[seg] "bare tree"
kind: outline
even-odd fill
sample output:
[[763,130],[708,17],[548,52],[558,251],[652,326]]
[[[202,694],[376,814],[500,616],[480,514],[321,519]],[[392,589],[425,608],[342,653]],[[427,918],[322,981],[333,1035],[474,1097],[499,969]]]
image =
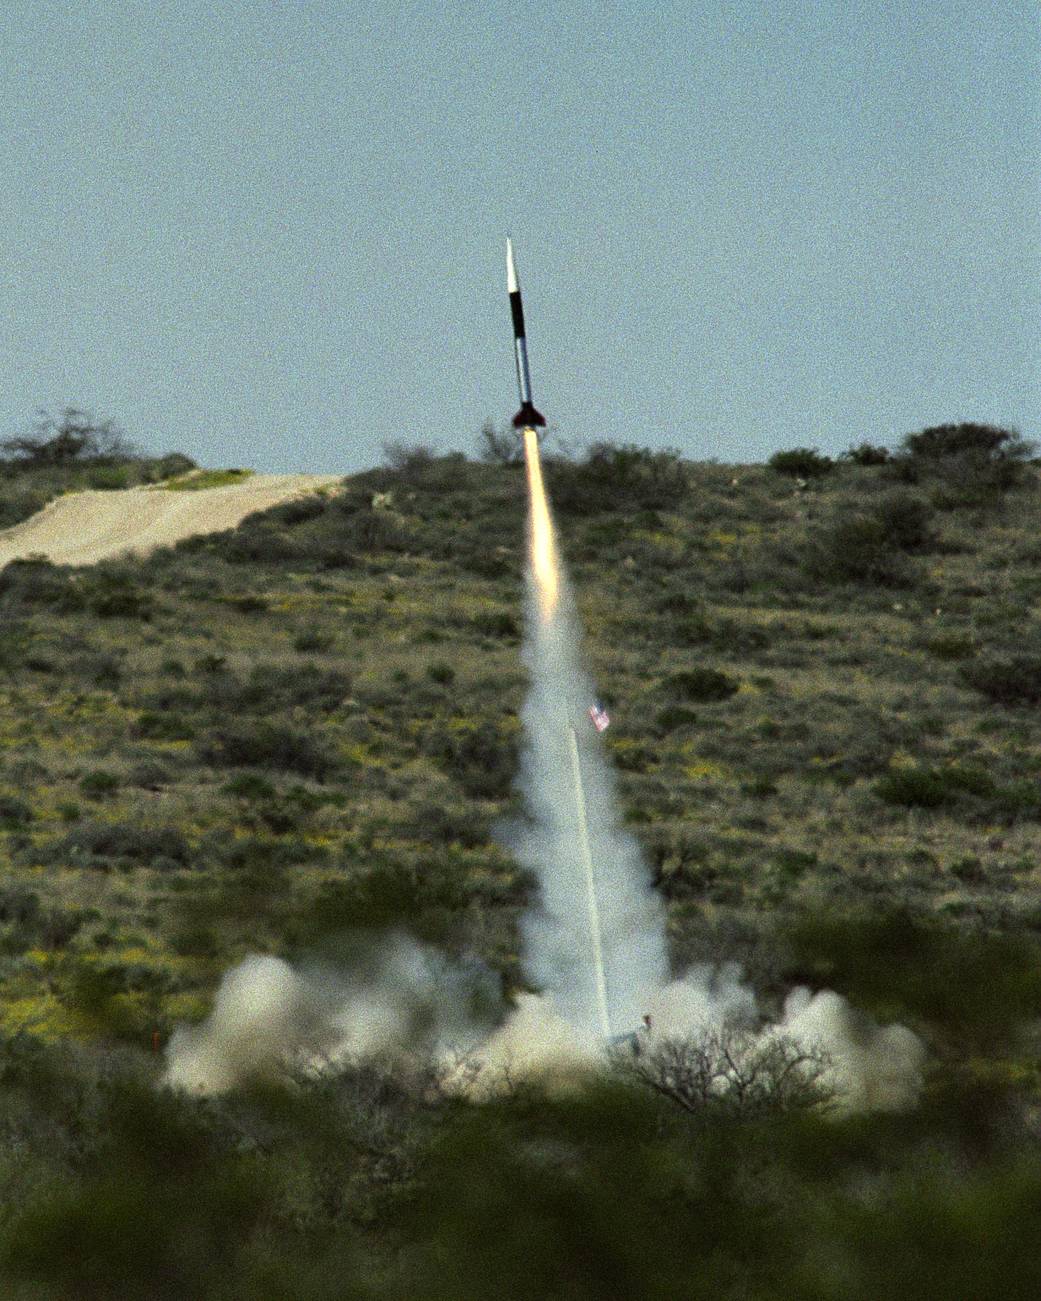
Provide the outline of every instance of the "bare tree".
[[4,456],[15,458],[34,465],[61,465],[79,461],[113,461],[133,459],[138,455],[137,450],[113,420],[99,421],[89,412],[71,406],[63,409],[59,416],[53,416],[44,411],[39,412],[30,434],[0,440],[0,451]]
[[417,443],[409,443],[402,440],[387,440],[382,445],[382,451],[385,464],[396,472],[421,470],[432,464],[436,458],[435,453],[428,445]]
[[708,1109],[750,1119],[775,1112],[828,1106],[836,1094],[827,1077],[831,1063],[825,1051],[781,1035],[759,1033],[745,1028],[725,1027],[696,1036],[652,1039],[635,1052],[623,1049],[616,1054],[615,1063],[624,1074],[647,1086],[692,1114],[704,1114]]
[[506,465],[520,464],[524,458],[522,435],[520,431],[509,426],[498,430],[491,420],[487,420],[482,426],[479,437],[480,459],[487,463]]

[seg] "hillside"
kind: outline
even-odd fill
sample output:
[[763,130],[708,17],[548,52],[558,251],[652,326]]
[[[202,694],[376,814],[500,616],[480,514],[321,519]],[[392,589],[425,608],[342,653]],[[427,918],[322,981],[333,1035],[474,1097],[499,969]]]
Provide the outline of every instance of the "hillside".
[[[263,1171],[261,1206],[235,1201],[250,1253],[241,1296],[267,1260],[249,1234],[263,1221],[273,1254],[317,1253],[321,1276],[360,1279],[358,1295],[487,1295],[497,1268],[521,1268],[523,1232],[501,1238],[504,1263],[444,1264],[477,1225],[514,1216],[536,1233],[506,1191],[526,1179],[541,1197],[579,1198],[575,1213],[612,1261],[622,1252],[603,1189],[624,1189],[634,1226],[624,1284],[591,1268],[589,1291],[569,1295],[674,1295],[667,1271],[644,1293],[654,1254],[684,1237],[690,1263],[675,1277],[709,1279],[691,1296],[793,1296],[787,1261],[824,1235],[836,1254],[800,1276],[798,1296],[880,1296],[903,1268],[919,1276],[934,1247],[977,1213],[989,1213],[1007,1277],[1028,1278],[1033,1266],[1015,1252],[1024,1224],[1036,1220],[1041,1163],[1019,1156],[1039,1104],[1036,1018],[1041,1007],[1041,473],[1029,463],[1015,482],[959,484],[935,467],[901,478],[892,465],[843,464],[806,480],[762,465],[685,464],[670,455],[606,448],[582,463],[550,459],[545,468],[566,558],[586,630],[586,653],[613,723],[604,738],[619,777],[624,820],[637,833],[666,904],[675,966],[740,962],[765,1007],[776,1007],[794,984],[834,989],[879,1020],[899,1020],[924,1038],[930,1061],[926,1097],[915,1117],[766,1131],[686,1129],[645,1102],[608,1093],[563,1111],[522,1098],[480,1118],[360,1069],[314,1097],[256,1095],[209,1112],[201,1124],[187,1102],[145,1100],[96,1081],[121,1061],[128,1078],[154,1080],[146,1054],[181,1022],[202,1019],[223,972],[249,952],[341,963],[362,950],[364,937],[402,931],[453,955],[477,955],[507,997],[525,988],[517,924],[532,883],[495,838],[517,806],[525,493],[522,469],[454,457],[408,459],[346,480],[342,492],[295,497],[224,530],[78,570],[20,558],[0,571],[0,1031],[7,1037],[5,1080],[75,1078],[80,1117],[59,1116],[49,1101],[17,1102],[18,1116],[42,1107],[55,1139],[40,1159],[51,1179],[75,1170],[83,1208],[98,1191],[94,1167],[71,1154],[76,1126],[115,1106],[126,1149],[144,1162],[133,1116],[147,1129],[191,1136],[195,1171],[169,1222],[194,1225],[188,1205],[217,1206],[225,1161],[247,1182]],[[43,1264],[55,1204],[45,1188],[35,1201],[38,1256],[7,1250],[8,1268],[55,1279],[56,1296],[76,1274]],[[949,1266],[964,1272],[921,1296],[998,1295],[973,1271],[971,1241]],[[334,1134],[343,1165],[330,1174],[307,1126]],[[559,1144],[578,1154],[565,1175],[534,1154]],[[925,1180],[923,1220],[906,1227],[914,1178]],[[330,1296],[317,1274],[296,1275],[299,1296]],[[415,1259],[395,1255],[401,1241],[426,1243]],[[590,1137],[607,1126],[618,1145],[609,1152]],[[866,1194],[886,1174],[891,1200]],[[166,1187],[148,1165],[142,1186]],[[780,1190],[798,1187],[801,1211]]]

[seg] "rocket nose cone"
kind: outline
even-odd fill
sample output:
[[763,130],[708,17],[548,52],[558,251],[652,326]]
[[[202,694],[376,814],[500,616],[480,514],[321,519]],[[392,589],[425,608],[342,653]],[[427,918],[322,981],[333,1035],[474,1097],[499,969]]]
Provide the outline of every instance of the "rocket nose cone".
[[512,294],[518,292],[518,283],[511,238],[507,236],[506,245],[507,279],[508,294]]

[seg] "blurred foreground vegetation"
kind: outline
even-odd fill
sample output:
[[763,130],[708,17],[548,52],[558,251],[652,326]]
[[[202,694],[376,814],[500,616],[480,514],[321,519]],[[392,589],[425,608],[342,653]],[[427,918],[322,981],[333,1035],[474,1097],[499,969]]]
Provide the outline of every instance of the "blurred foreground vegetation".
[[[977,425],[913,436],[894,455],[864,444],[838,463],[801,448],[773,466],[692,465],[669,453],[600,445],[581,461],[549,456],[545,472],[587,632],[587,653],[613,722],[604,739],[619,774],[621,813],[641,841],[667,907],[674,964],[740,962],[768,1011],[796,984],[835,989],[879,1021],[900,1020],[925,1038],[931,1058],[924,1102],[912,1115],[843,1118],[782,1109],[759,1117],[687,1112],[624,1081],[554,1102],[522,1090],[479,1108],[448,1098],[435,1079],[371,1063],[326,1080],[267,1080],[219,1100],[185,1099],[155,1088],[162,1065],[151,1044],[206,1014],[222,972],[250,951],[335,962],[357,933],[404,930],[453,954],[477,954],[508,994],[524,987],[517,921],[534,892],[492,831],[519,810],[513,790],[520,731],[525,479],[505,435],[489,442],[493,464],[399,447],[385,468],[146,558],[74,570],[26,560],[0,570],[0,1100],[5,1126],[0,1270],[11,1297],[1036,1297],[1041,1283],[1038,1017],[1041,1010],[1041,600],[1038,469],[1016,436]],[[48,464],[17,453],[0,469],[0,520],[17,519],[32,485],[83,486],[81,456]]]

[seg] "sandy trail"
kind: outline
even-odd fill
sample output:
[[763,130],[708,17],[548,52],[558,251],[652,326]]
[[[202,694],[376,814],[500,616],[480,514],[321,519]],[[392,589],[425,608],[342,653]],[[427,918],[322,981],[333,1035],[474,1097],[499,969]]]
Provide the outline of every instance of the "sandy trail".
[[59,497],[26,521],[0,532],[0,565],[31,555],[43,555],[58,565],[88,565],[129,552],[144,553],[192,535],[216,532],[234,527],[249,514],[272,507],[286,500],[339,484],[342,475],[257,475],[227,486],[193,491],[172,491],[160,488],[142,487],[119,491],[82,491]]

